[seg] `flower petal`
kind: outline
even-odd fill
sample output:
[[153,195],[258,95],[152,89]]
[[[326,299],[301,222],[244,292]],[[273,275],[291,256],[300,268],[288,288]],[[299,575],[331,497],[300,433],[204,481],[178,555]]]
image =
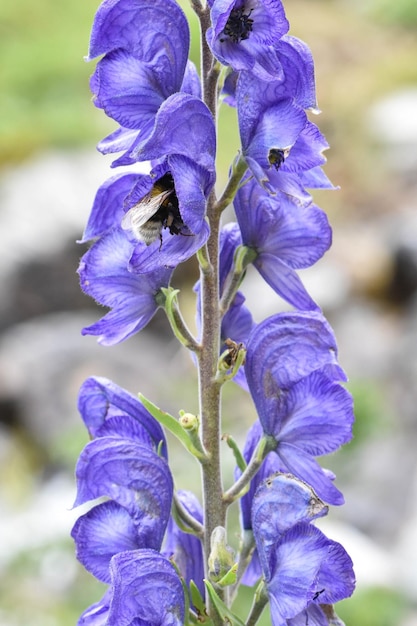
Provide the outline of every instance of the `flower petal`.
[[130,259],[130,266],[132,270],[132,275],[139,274],[138,279],[150,272],[163,271],[171,271],[178,265],[193,256],[204,244],[207,240],[209,235],[209,227],[207,223],[203,221],[200,233],[188,236],[179,234],[172,236],[166,229],[162,231],[162,245],[159,240],[154,242],[147,247],[141,246],[136,247]]
[[159,550],[170,512],[173,488],[172,478],[167,462],[147,447],[135,442],[114,437],[104,437],[91,441],[83,450],[76,465],[77,495],[74,506],[78,506],[83,503],[106,495],[127,509],[136,525],[140,525],[143,539],[148,546]]
[[318,583],[318,587],[321,592],[316,601],[325,604],[333,604],[352,595],[355,587],[355,578],[352,560],[345,550],[342,545],[337,542],[329,540],[329,550],[327,559],[323,562],[319,572]]
[[179,577],[171,563],[157,552],[150,550],[139,550],[134,552],[123,552],[114,556],[111,562],[111,573],[113,584],[113,596],[108,617],[107,626],[130,626],[134,624],[154,624],[160,626],[184,626],[184,596],[181,582]]
[[96,194],[87,225],[80,243],[84,243],[106,233],[112,228],[119,225],[124,214],[124,200],[138,180],[142,176],[135,173],[122,173],[114,176],[105,181],[99,188]]
[[119,552],[147,547],[141,536],[140,529],[134,523],[128,511],[112,500],[93,507],[88,513],[79,517],[72,530],[71,535],[76,545],[76,556],[86,569],[99,580],[107,583],[111,582],[109,567],[111,557]]
[[341,492],[335,487],[325,471],[315,460],[311,455],[307,453],[298,446],[284,442],[280,442],[276,451],[282,461],[289,471],[313,487],[318,496],[324,501],[334,505],[340,505],[344,504],[344,498]]
[[[157,448],[163,456],[167,458],[167,447],[164,433],[160,425],[142,405],[137,398],[113,382],[103,377],[90,377],[82,384],[78,397],[78,409],[91,437],[104,436],[103,429],[108,420],[117,418],[124,419],[130,430],[131,438],[142,444],[152,443],[156,452]],[[138,426],[140,430],[135,430],[130,426],[132,422]]]
[[158,76],[153,64],[144,62],[130,54],[126,50],[120,49],[105,56],[98,64],[96,70],[94,97],[94,105],[103,109],[107,115],[116,121],[123,127],[141,131],[141,136],[147,136],[152,129],[156,113],[163,102],[171,93],[166,85],[159,83]]
[[[314,594],[314,590],[320,566],[327,555],[328,549],[328,540],[318,529],[308,523],[300,523],[287,531],[276,545],[270,557],[271,567],[267,580],[267,587],[270,600],[271,617],[273,626],[281,626],[285,624],[284,620],[295,616],[308,605]],[[259,539],[257,539],[258,552],[262,552],[262,546]]]
[[333,380],[346,380],[344,373],[337,362],[337,347],[335,337],[332,329],[322,314],[315,311],[296,311],[288,313],[280,313],[266,319],[255,327],[248,340],[245,369],[252,395],[256,403],[258,397],[269,395],[267,389],[264,390],[262,385],[265,374],[269,371],[277,389],[286,389],[305,376],[318,369],[322,369],[327,376]]
[[294,98],[297,104],[304,109],[312,109],[317,110],[317,105],[315,89],[314,63],[311,51],[305,42],[293,36],[288,35],[284,35],[277,44],[277,49],[279,53],[282,66],[285,78],[282,82],[282,97],[290,96]]
[[263,569],[267,573],[269,566],[271,551],[282,535],[289,529],[302,521],[310,521],[327,514],[328,508],[317,496],[309,485],[299,480],[293,475],[281,473],[275,473],[260,484],[254,496],[252,506],[252,525],[254,534],[258,544],[262,542],[262,549],[259,555]]
[[254,261],[254,265],[264,279],[274,290],[279,295],[286,301],[295,307],[304,310],[310,310],[312,311],[320,309],[307,292],[296,272],[283,263],[280,259],[271,254],[263,253]]
[[214,171],[214,161],[216,149],[216,134],[213,119],[209,110],[201,100],[185,93],[176,93],[168,98],[161,106],[156,116],[155,123],[152,133],[144,143],[138,145],[132,155],[140,161],[159,159],[167,155],[178,154],[187,157],[210,172]]
[[287,626],[306,626],[307,623],[310,626],[329,626],[329,622],[319,605],[310,602],[310,605],[296,616],[287,620]]
[[343,387],[331,381],[319,371],[315,371],[292,386],[287,393],[283,394],[283,401],[280,413],[284,416],[280,430],[276,434],[277,440],[292,443],[315,456],[327,454],[336,450],[352,438],[352,425],[354,420],[352,395]]
[[189,31],[187,19],[178,4],[173,0],[104,0],[96,13],[91,34],[88,60],[121,48],[127,50],[138,58],[147,61],[151,60],[163,50],[172,73],[172,77],[167,76],[167,80],[175,80],[178,74],[183,75],[188,56],[189,42]]

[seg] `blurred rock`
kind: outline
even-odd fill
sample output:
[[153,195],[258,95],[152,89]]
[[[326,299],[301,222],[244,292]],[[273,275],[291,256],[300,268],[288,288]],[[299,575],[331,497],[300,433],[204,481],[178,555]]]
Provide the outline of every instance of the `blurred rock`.
[[[0,338],[0,406],[13,407],[14,420],[25,428],[38,445],[48,445],[60,434],[81,421],[77,411],[77,397],[79,388],[86,378],[93,375],[107,377],[134,393],[141,392],[163,405],[166,410],[176,410],[175,402],[170,397],[170,390],[189,367],[192,372],[194,367],[186,354],[179,352],[176,340],[166,340],[164,334],[142,333],[128,341],[110,349],[99,345],[94,337],[81,336],[81,328],[94,322],[99,316],[85,313],[72,313],[49,314],[15,326]],[[163,366],[163,377],[157,375]]]
[[376,102],[369,110],[366,127],[375,140],[383,149],[387,166],[394,171],[415,173],[417,165],[417,118],[416,114],[417,106],[417,90],[414,86],[396,91]]
[[[98,186],[110,175],[109,159],[101,160],[82,153],[50,152],[8,171],[3,169],[0,178],[0,330],[11,324],[53,310],[64,310],[70,302],[75,303],[68,308],[79,308],[81,300],[75,272],[83,249],[74,242],[81,236]],[[88,306],[84,298],[84,307]]]

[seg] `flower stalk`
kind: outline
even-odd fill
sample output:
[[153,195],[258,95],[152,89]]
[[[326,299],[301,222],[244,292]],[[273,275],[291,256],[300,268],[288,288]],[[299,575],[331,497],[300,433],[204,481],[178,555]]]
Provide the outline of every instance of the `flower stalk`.
[[[331,605],[351,595],[355,586],[352,562],[343,547],[325,536],[313,523],[333,506],[343,504],[343,495],[316,458],[337,450],[352,437],[352,398],[343,385],[347,377],[337,361],[337,347],[333,331],[296,272],[313,265],[331,245],[331,229],[325,213],[313,203],[309,188],[333,188],[322,170],[327,141],[306,114],[316,108],[313,59],[306,43],[288,34],[289,26],[281,0],[190,0],[200,24],[201,76],[188,58],[190,35],[187,19],[176,0],[103,0],[94,19],[88,59],[100,58],[90,82],[95,104],[120,126],[97,146],[103,153],[117,153],[112,167],[126,166],[99,187],[82,241],[92,242],[79,267],[81,289],[109,310],[104,317],[81,331],[96,336],[102,345],[118,344],[144,329],[159,308],[164,308],[173,336],[192,358],[198,373],[198,413],[180,409],[178,419],[163,409],[167,397],[155,404],[136,389],[133,395],[107,379],[91,376],[81,387],[78,407],[91,439],[80,455],[76,468],[77,490],[75,506],[91,502],[91,509],[79,517],[72,531],[79,560],[90,573],[109,587],[102,598],[83,613],[78,626],[130,624],[182,626],[192,624],[244,626],[233,605],[240,584],[257,588],[254,604],[245,623],[254,626],[269,601],[273,626],[293,626],[311,623],[322,626],[341,623]],[[220,198],[216,194],[216,153],[223,138],[217,124],[219,105],[236,109],[241,145]],[[249,263],[290,309],[256,322],[245,302],[245,277]],[[242,449],[238,444],[242,419],[237,413],[227,417],[238,436],[222,434],[222,391],[224,384],[236,384],[258,415],[246,434]],[[184,451],[200,466],[202,503],[191,491],[180,490],[172,476],[166,431],[181,443]],[[174,269],[195,257],[201,275],[195,287],[197,332],[193,335],[180,312]],[[240,508],[241,541],[237,554],[229,545],[228,507],[237,501]],[[225,439],[235,460],[234,479],[223,474],[220,449]],[[237,221],[223,223],[232,204]],[[138,173],[136,164],[150,164],[148,173]]]

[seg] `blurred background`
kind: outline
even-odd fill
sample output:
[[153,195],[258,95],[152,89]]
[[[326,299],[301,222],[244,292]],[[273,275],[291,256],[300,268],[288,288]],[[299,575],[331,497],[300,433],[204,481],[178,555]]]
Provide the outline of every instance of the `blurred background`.
[[[71,626],[82,611],[101,596],[104,589],[76,563],[69,533],[78,512],[70,510],[75,495],[74,464],[87,439],[76,408],[78,388],[89,375],[107,376],[134,393],[139,391],[176,415],[179,409],[196,411],[195,370],[187,354],[178,351],[163,315],[158,315],[146,330],[119,347],[103,348],[91,337],[81,337],[79,330],[105,313],[79,291],[76,269],[84,249],[75,243],[82,233],[98,185],[111,175],[109,160],[95,152],[95,144],[116,126],[91,104],[88,83],[94,65],[83,63],[97,1],[20,0],[0,4],[0,611],[0,626]],[[342,542],[353,557],[359,585],[353,598],[340,604],[338,611],[348,626],[417,626],[417,613],[417,199],[417,2],[411,0],[286,0],[285,5],[293,34],[307,41],[315,58],[320,117],[315,119],[331,144],[326,172],[340,191],[315,193],[315,202],[327,211],[334,230],[334,247],[315,267],[302,273],[305,284],[324,310],[338,337],[340,362],[347,372],[356,407],[355,437],[352,443],[323,463],[336,472],[347,503],[321,524],[330,537]],[[224,427],[241,442],[255,414],[248,397],[231,383],[225,388]],[[281,300],[251,272],[243,288],[257,321],[283,308]],[[233,111],[221,111],[219,169],[225,173],[238,145]],[[196,467],[172,441],[171,452],[178,487],[198,489]],[[188,290],[196,278],[196,268],[191,263],[176,271],[174,282],[182,288],[182,305],[193,323],[193,297]],[[192,56],[198,64],[198,33],[193,15]],[[225,450],[225,482],[230,484],[233,459]]]

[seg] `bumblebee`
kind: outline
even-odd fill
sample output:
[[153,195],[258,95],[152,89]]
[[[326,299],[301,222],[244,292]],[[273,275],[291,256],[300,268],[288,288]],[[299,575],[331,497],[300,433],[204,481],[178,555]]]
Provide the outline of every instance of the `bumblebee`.
[[151,191],[147,194],[135,205],[129,209],[122,219],[122,229],[131,230],[137,239],[149,245],[159,238],[162,246],[162,229],[168,228],[171,235],[179,235],[185,226],[180,214],[178,204],[178,199],[175,192],[174,182],[171,173],[168,172],[156,181]]
[[269,164],[277,170],[280,168],[289,154],[289,148],[283,149],[271,148],[269,151],[268,158]]

